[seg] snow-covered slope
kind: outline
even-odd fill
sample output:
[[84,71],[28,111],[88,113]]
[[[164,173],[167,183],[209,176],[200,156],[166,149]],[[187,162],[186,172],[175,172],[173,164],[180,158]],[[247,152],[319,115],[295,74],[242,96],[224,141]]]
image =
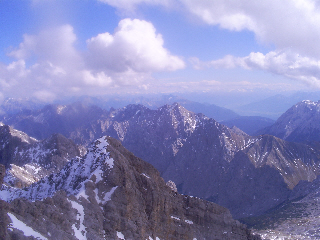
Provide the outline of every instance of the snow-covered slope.
[[113,159],[109,157],[109,155],[106,150],[108,144],[104,138],[100,138],[88,150],[86,156],[82,158],[78,157],[73,159],[64,166],[61,171],[45,178],[28,188],[23,189],[15,188],[8,186],[4,186],[0,194],[1,199],[9,202],[17,198],[26,198],[32,201],[38,200],[42,200],[45,198],[53,196],[58,190],[63,190],[68,194],[83,196],[87,198],[84,192],[84,184],[95,175],[96,183],[102,180],[101,174],[106,174],[109,168],[113,168]]

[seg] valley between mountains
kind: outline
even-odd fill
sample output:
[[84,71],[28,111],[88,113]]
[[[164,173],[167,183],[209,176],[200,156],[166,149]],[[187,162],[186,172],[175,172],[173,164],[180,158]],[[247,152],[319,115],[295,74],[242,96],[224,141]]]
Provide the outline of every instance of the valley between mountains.
[[[105,110],[97,106],[80,103],[65,105],[50,105],[38,110],[30,110],[4,116],[0,130],[0,163],[7,169],[2,171],[3,183],[0,195],[2,220],[1,234],[9,239],[23,239],[24,232],[14,227],[16,222],[23,223],[45,239],[52,239],[53,234],[61,239],[251,239],[260,239],[239,222],[245,223],[264,238],[285,236],[289,239],[304,239],[295,236],[317,239],[318,233],[313,226],[317,224],[316,214],[320,177],[320,149],[319,140],[320,102],[304,101],[293,106],[272,125],[262,129],[252,136],[234,126],[230,128],[203,114],[191,112],[178,103],[150,109],[142,105],[129,105],[124,108]],[[310,219],[310,224],[295,232],[285,231],[301,219]],[[39,221],[40,217],[49,223],[45,225]],[[169,181],[171,188],[165,185]]]

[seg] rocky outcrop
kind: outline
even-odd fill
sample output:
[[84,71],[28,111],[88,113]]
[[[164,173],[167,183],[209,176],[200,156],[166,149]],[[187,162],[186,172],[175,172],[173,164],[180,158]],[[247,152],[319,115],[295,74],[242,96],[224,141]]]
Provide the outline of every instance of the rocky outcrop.
[[73,159],[58,173],[42,180],[25,190],[13,189],[7,187],[0,192],[0,197],[10,202],[10,210],[8,214],[12,223],[7,232],[11,238],[22,239],[25,235],[13,221],[21,221],[34,230],[33,234],[49,239],[169,239],[261,239],[257,236],[253,236],[245,226],[232,218],[229,210],[214,203],[188,196],[179,194],[171,189],[161,177],[158,171],[151,165],[136,157],[122,146],[119,141],[107,137],[103,137],[94,142],[90,147],[85,157]]
[[0,186],[1,186],[3,182],[3,178],[5,177],[5,166],[1,164],[0,165]]
[[25,133],[14,129],[6,125],[0,126],[0,140],[1,144],[0,149],[0,163],[4,164],[7,169],[7,173],[4,180],[6,183],[16,187],[22,188],[27,186],[52,173],[58,172],[70,159],[80,155],[80,151],[79,149],[72,140],[66,138],[60,134],[53,134],[50,138],[40,141],[30,137]]

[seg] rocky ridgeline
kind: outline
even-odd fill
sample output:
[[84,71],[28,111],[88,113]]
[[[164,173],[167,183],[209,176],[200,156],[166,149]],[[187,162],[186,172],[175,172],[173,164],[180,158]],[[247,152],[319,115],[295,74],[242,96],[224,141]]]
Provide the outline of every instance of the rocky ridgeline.
[[30,137],[23,132],[14,129],[6,125],[0,126],[0,140],[1,144],[0,149],[0,164],[4,164],[7,169],[7,173],[4,181],[9,185],[21,188],[25,187],[52,173],[58,172],[70,159],[80,155],[79,148],[74,144],[72,140],[67,139],[60,134],[53,134],[50,138],[39,141]]
[[[119,141],[108,137],[104,137],[95,141],[90,147],[86,156],[72,159],[60,172],[45,178],[23,190],[5,186],[1,188],[0,197],[8,201],[9,208],[2,208],[1,213],[10,223],[2,234],[1,239],[26,239],[25,235],[30,234],[41,239],[166,239],[261,239],[257,236],[253,236],[245,226],[234,220],[227,209],[216,204],[192,197],[179,194],[173,190],[174,184],[167,185],[158,172],[153,166],[136,157],[122,146]],[[21,231],[23,224],[33,229],[27,231]]]

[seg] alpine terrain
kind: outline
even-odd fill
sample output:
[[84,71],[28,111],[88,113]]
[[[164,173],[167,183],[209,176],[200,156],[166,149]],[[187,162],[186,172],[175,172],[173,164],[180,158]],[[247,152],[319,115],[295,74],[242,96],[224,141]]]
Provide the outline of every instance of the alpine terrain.
[[0,128],[0,164],[3,164],[7,169],[4,181],[12,186],[23,188],[39,180],[44,177],[57,172],[71,159],[77,156],[80,156],[80,152],[79,147],[74,144],[72,140],[67,139],[60,134],[53,134],[47,139],[39,141],[34,138],[30,137],[25,133],[12,128],[6,125],[2,125]]
[[[122,146],[119,141],[108,137],[102,137],[92,143],[84,157],[76,157],[71,160],[58,172],[46,177],[26,188],[22,189],[3,184],[0,193],[1,239],[134,239],[260,239],[260,237],[252,235],[244,225],[233,219],[230,213],[227,209],[216,204],[193,197],[178,194],[175,190],[174,183],[170,182],[166,183],[160,176],[159,172],[151,165],[136,157]],[[2,183],[4,170],[1,164],[0,173]]]
[[206,199],[228,208],[236,219],[261,214],[287,200],[295,187],[301,180],[312,182],[320,173],[319,148],[299,143],[288,142],[270,135],[250,136],[235,127],[229,128],[202,114],[196,114],[186,109],[179,104],[165,105],[155,110],[150,109],[141,105],[132,105],[119,109],[103,110],[97,107],[77,103],[69,105],[50,105],[40,110],[27,113],[23,113],[4,119],[4,122],[26,132],[30,135],[41,139],[48,136],[54,132],[58,132],[73,140],[78,144],[85,145],[105,134],[120,140],[127,149],[157,168],[166,181],[171,180],[176,184],[178,192]]

